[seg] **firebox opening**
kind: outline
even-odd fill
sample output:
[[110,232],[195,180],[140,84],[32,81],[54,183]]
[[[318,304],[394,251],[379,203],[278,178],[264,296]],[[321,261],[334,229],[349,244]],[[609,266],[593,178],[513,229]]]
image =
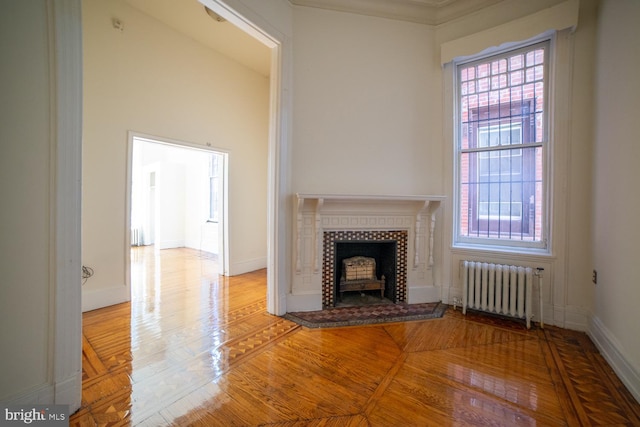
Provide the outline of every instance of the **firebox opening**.
[[[397,267],[397,240],[368,240],[354,241],[335,241],[335,259],[333,287],[334,296],[333,301],[342,305],[353,305],[368,304],[372,302],[389,303],[396,303]],[[368,290],[345,292],[340,299],[339,285],[343,272],[343,260],[357,256],[375,258],[376,275],[377,279],[385,278],[384,294],[381,299],[380,290]]]

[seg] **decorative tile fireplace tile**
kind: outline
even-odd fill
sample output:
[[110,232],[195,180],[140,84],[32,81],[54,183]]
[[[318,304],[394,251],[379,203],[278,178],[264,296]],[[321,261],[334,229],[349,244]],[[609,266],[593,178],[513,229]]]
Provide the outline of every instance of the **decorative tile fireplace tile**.
[[372,242],[395,241],[396,251],[395,257],[396,261],[395,271],[396,276],[391,282],[395,284],[395,288],[392,292],[396,303],[406,302],[407,290],[408,231],[404,230],[341,230],[339,231],[327,231],[323,232],[322,257],[322,306],[326,308],[335,306],[336,290],[336,267],[337,262],[336,253],[337,243],[346,242]]

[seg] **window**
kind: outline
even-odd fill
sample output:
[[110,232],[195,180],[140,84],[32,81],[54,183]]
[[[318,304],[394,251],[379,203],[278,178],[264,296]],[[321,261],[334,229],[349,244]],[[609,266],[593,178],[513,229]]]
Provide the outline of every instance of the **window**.
[[456,159],[457,163],[456,226],[456,242],[464,244],[496,244],[501,246],[542,248],[546,246],[546,220],[545,213],[546,197],[545,154],[548,145],[547,104],[549,42],[544,42],[469,62],[456,64],[457,115]]

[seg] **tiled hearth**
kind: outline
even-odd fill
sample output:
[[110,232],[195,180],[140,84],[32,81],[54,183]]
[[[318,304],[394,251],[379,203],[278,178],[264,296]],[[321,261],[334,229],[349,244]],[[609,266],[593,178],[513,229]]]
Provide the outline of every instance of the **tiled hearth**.
[[336,264],[336,242],[346,242],[350,241],[367,242],[392,241],[396,241],[396,279],[395,277],[396,288],[394,294],[396,303],[402,303],[406,301],[407,265],[407,246],[408,232],[405,230],[389,230],[371,231],[346,230],[342,231],[325,231],[323,240],[322,285],[322,302],[323,308],[334,307],[336,294],[335,290]]

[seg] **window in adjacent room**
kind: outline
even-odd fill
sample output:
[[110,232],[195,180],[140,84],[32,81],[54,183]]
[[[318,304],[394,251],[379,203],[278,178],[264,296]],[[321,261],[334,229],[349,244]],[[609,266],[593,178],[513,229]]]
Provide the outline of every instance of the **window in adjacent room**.
[[457,161],[456,228],[456,243],[542,248],[546,248],[546,170],[545,159],[548,146],[548,127],[547,122],[548,94],[549,41],[456,65],[457,117],[456,156]]

